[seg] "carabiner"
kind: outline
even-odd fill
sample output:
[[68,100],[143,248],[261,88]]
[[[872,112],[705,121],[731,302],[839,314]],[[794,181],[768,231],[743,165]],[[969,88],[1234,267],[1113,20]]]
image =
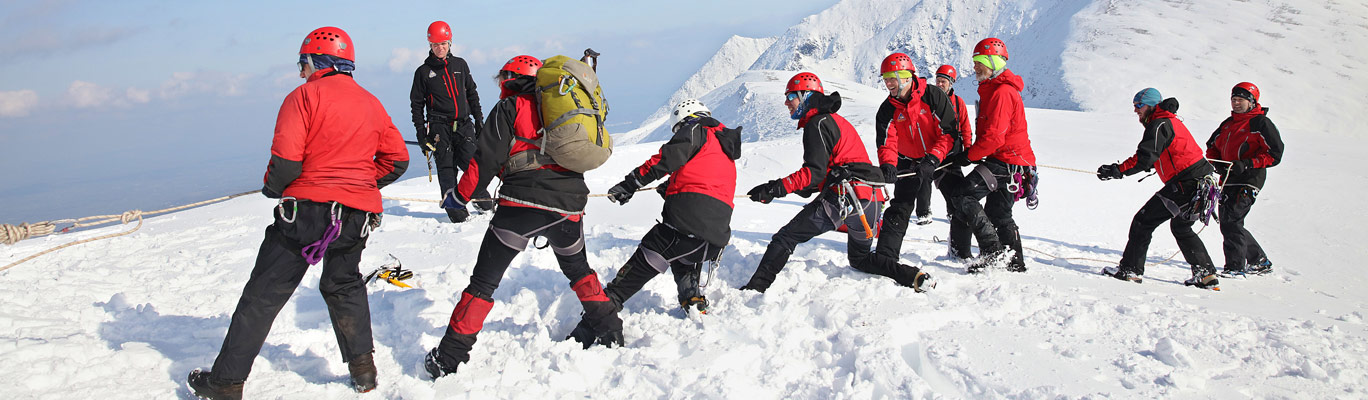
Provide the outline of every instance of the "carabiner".
[[[298,209],[298,200],[294,197],[283,197],[278,201],[277,208],[277,212],[281,219],[288,223],[293,223],[297,217]],[[284,214],[283,209],[283,204],[287,201],[293,202],[293,208],[291,216],[287,218]]]

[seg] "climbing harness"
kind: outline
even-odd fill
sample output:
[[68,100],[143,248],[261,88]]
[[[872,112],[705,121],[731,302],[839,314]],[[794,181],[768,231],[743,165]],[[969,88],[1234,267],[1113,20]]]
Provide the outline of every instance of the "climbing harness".
[[302,254],[309,265],[315,265],[323,259],[329,245],[340,236],[341,228],[341,212],[339,203],[335,202],[330,202],[331,206],[329,213],[330,225],[325,230],[322,237],[317,241],[304,247],[301,251]]

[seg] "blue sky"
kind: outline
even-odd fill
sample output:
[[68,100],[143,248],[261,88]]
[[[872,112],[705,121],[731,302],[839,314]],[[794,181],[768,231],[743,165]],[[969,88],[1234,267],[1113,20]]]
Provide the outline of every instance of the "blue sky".
[[[134,208],[150,209],[259,188],[277,108],[285,94],[301,83],[294,66],[301,37],[317,26],[340,26],[352,36],[357,50],[357,81],[381,99],[406,139],[413,136],[407,101],[413,71],[426,55],[425,27],[434,20],[449,21],[455,34],[453,52],[469,60],[487,111],[498,95],[490,77],[511,56],[525,53],[544,58],[556,54],[579,55],[586,46],[602,52],[600,75],[613,111],[609,122],[623,130],[634,127],[657,107],[731,35],[761,37],[777,35],[807,16],[833,5],[835,0],[695,1],[691,2],[613,1],[580,3],[573,10],[562,2],[532,0],[516,3],[528,11],[512,9],[507,2],[406,2],[395,4],[353,1],[294,3],[275,2],[61,1],[6,1],[0,8],[0,145],[7,150],[0,167],[21,173],[0,177],[1,224],[116,212]],[[409,176],[426,173],[418,163]]]

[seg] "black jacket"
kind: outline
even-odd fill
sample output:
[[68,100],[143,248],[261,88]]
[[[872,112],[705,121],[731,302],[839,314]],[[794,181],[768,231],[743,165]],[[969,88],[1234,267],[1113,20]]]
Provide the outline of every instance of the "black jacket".
[[[423,65],[419,66],[415,72],[410,96],[412,120],[418,132],[425,132],[424,124],[430,121],[436,123],[450,123],[454,121],[466,124],[472,115],[477,126],[484,121],[481,109],[476,84],[464,59],[449,54],[445,59],[438,58],[430,52]],[[427,116],[423,115],[426,108]]]

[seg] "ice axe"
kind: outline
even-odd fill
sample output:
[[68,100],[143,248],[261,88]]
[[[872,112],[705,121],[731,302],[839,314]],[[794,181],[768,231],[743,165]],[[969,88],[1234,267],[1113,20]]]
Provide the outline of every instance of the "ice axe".
[[428,177],[430,182],[432,181],[433,163],[431,155],[435,148],[432,144],[428,143],[425,144],[414,141],[409,141],[405,141],[406,145],[419,146],[426,159],[428,170]]
[[854,190],[853,185],[852,186],[848,180],[841,183],[842,187],[846,193],[852,200],[864,229],[866,235],[866,239],[872,239],[874,234],[870,225],[868,222],[860,200]]
[[584,51],[584,56],[579,60],[585,63],[591,65],[591,67],[596,73],[597,63],[597,58],[602,54],[595,51],[590,48],[586,48]]

